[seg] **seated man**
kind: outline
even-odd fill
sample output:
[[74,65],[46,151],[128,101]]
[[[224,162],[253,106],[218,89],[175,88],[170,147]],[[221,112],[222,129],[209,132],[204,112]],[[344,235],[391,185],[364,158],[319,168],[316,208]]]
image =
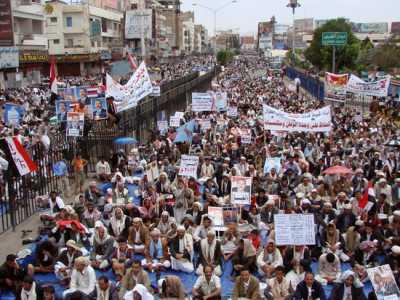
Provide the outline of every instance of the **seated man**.
[[22,283],[23,278],[26,274],[25,270],[19,266],[16,260],[17,256],[13,254],[9,254],[6,258],[6,262],[0,266],[0,290],[3,292],[10,291],[16,295]]
[[334,282],[340,277],[341,273],[341,269],[340,260],[335,254],[331,253],[325,253],[320,256],[318,265],[319,267],[318,277],[320,277],[316,280],[320,280],[325,281],[325,279],[327,283],[332,283]]
[[115,247],[114,248],[109,260],[111,261],[111,265],[113,270],[116,275],[120,278],[125,274],[125,267],[129,265],[134,256],[133,249],[127,244],[127,240],[122,236],[117,239],[117,246]]
[[25,276],[22,283],[22,287],[19,299],[24,300],[30,300],[43,299],[43,291],[37,283],[36,285],[36,283],[31,276],[27,275],[28,276]]
[[251,275],[248,269],[242,269],[240,272],[240,276],[237,277],[234,286],[232,293],[232,300],[237,300],[241,298],[244,298],[253,300],[257,300],[261,299],[260,291],[260,287],[259,280],[255,276]]
[[66,244],[67,249],[63,250],[60,254],[55,265],[55,273],[58,279],[60,279],[62,283],[65,283],[70,282],[69,281],[74,264],[75,259],[81,256],[82,256],[82,252],[81,252],[79,247],[77,246],[75,241],[71,240],[69,240]]
[[141,284],[145,286],[148,290],[151,290],[151,283],[148,275],[146,271],[142,269],[140,260],[134,260],[130,268],[126,270],[126,272],[121,281],[119,295],[119,296],[121,300],[126,293],[126,292],[132,290],[135,286],[137,284]]
[[132,224],[132,225],[129,230],[128,239],[128,241],[129,245],[133,247],[133,250],[135,254],[144,254],[145,248],[149,241],[149,233],[147,228],[143,223],[141,218],[134,218]]
[[45,240],[39,244],[36,250],[36,259],[34,265],[30,264],[28,266],[28,272],[31,276],[35,273],[53,273],[58,250],[56,246],[49,240]]
[[221,298],[221,283],[220,279],[214,272],[214,268],[210,265],[205,265],[203,269],[203,275],[197,278],[196,282],[192,290],[193,300],[203,300],[206,296],[208,300],[217,300]]
[[95,207],[94,203],[90,202],[86,202],[86,207],[83,212],[81,222],[82,220],[82,224],[86,226],[88,228],[93,228],[95,227],[95,223],[100,220],[101,216],[101,212]]
[[45,223],[51,222],[55,220],[55,216],[66,206],[61,198],[62,197],[57,196],[57,192],[53,191],[49,194],[48,202],[49,208],[50,208],[48,213],[42,214],[40,217],[41,221]]
[[268,300],[290,300],[294,291],[291,287],[290,282],[284,277],[284,273],[285,269],[283,266],[277,266],[275,269],[275,277],[270,279],[267,281],[268,287],[265,291],[265,295]]
[[283,265],[283,261],[282,256],[279,249],[276,247],[275,242],[274,240],[270,239],[265,247],[265,249],[261,252],[260,253],[257,258],[257,264],[259,273],[267,278],[271,278],[272,277],[276,267],[278,266],[282,266]]
[[90,299],[113,300],[118,300],[118,289],[113,282],[109,281],[109,279],[105,276],[103,275],[98,278],[96,287],[94,291],[90,294]]
[[154,271],[158,272],[162,269],[168,269],[171,265],[170,261],[168,260],[169,256],[168,251],[168,243],[166,239],[161,237],[161,232],[156,228],[152,230],[151,235],[150,241],[145,250],[145,258],[141,261],[144,268],[149,270],[150,272]]
[[232,260],[233,269],[232,271],[233,275],[240,274],[241,270],[244,269],[255,271],[256,269],[256,251],[254,247],[249,239],[241,239],[239,242],[238,247],[233,255]]
[[187,299],[187,294],[185,290],[181,280],[178,276],[172,275],[168,275],[161,279],[158,282],[160,294],[160,299],[173,300],[183,300]]
[[181,225],[177,229],[177,235],[171,241],[169,247],[170,252],[171,256],[171,265],[172,269],[178,271],[182,271],[186,273],[192,273],[194,269],[192,261],[193,249],[193,239],[191,235],[186,233],[185,227]]
[[109,267],[109,263],[108,260],[111,255],[113,251],[113,247],[115,240],[108,234],[107,230],[101,222],[96,225],[95,232],[93,242],[93,248],[91,252],[91,263],[93,268],[100,269],[105,269]]
[[326,300],[327,299],[323,288],[321,284],[314,279],[314,274],[311,272],[307,272],[303,281],[298,284],[293,298],[295,300],[311,299],[315,299]]
[[124,214],[123,210],[119,207],[115,207],[112,212],[112,215],[111,215],[109,227],[108,227],[110,235],[114,236],[115,237],[124,236],[127,240],[128,236],[128,233],[131,221],[130,217]]
[[210,230],[207,234],[206,238],[201,240],[200,244],[199,257],[199,265],[196,271],[196,275],[202,275],[203,268],[207,265],[212,265],[216,276],[222,276],[222,271],[221,267],[223,254],[222,256],[221,242],[217,240],[215,236],[215,232]]
[[88,299],[89,295],[95,290],[96,286],[96,275],[94,269],[90,266],[90,262],[88,258],[84,257],[79,257],[75,259],[74,268],[71,275],[70,288],[64,291],[63,296],[65,300],[78,299],[79,296],[84,299]]

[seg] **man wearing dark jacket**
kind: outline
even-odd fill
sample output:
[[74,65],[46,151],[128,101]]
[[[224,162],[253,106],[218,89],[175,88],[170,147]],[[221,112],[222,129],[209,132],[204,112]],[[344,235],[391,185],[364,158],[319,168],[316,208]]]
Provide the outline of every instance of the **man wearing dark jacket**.
[[10,291],[17,295],[17,292],[21,285],[26,272],[20,267],[16,261],[17,256],[13,254],[9,254],[6,258],[6,262],[0,266],[0,289],[3,291]]
[[334,286],[334,287],[330,295],[329,300],[344,299],[350,299],[365,300],[367,299],[363,292],[362,288],[358,288],[353,284],[354,282],[354,273],[351,271],[347,271],[343,273],[342,278],[343,282]]
[[310,272],[307,272],[303,281],[299,283],[296,289],[293,299],[296,300],[305,300],[314,299],[327,300],[325,293],[322,286],[319,282],[314,279],[314,274]]
[[95,290],[88,297],[92,300],[102,299],[107,300],[118,300],[118,289],[115,285],[114,283],[110,282],[108,278],[104,275],[99,277]]

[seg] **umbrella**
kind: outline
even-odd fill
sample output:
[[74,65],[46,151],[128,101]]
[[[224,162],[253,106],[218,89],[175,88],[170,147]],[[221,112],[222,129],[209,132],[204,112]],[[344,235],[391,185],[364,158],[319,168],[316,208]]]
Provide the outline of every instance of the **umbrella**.
[[137,142],[137,140],[135,138],[131,137],[119,137],[114,140],[114,144],[121,145],[127,145],[136,144]]
[[333,166],[323,171],[323,174],[331,175],[338,174],[351,174],[353,173],[351,169],[341,166]]
[[396,139],[393,139],[387,143],[386,146],[395,147],[400,147],[400,140]]

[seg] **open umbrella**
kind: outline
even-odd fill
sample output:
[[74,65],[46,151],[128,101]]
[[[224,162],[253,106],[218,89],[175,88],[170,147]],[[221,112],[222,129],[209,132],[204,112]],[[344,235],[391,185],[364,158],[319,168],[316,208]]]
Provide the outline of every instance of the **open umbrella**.
[[135,138],[131,137],[119,137],[114,140],[114,144],[121,145],[126,145],[137,144],[137,140]]
[[391,140],[387,143],[386,142],[386,146],[395,147],[400,147],[400,140],[396,138]]
[[350,169],[342,166],[332,166],[334,167],[329,167],[329,168],[323,171],[323,174],[329,175],[342,174],[346,175],[347,174],[351,174],[354,172]]

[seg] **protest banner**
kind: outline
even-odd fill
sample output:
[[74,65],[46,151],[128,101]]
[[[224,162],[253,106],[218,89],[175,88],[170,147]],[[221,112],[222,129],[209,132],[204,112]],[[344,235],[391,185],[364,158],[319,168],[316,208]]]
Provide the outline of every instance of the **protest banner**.
[[331,111],[330,106],[326,106],[320,109],[314,110],[307,113],[299,114],[288,113],[274,108],[267,105],[263,105],[264,126],[266,130],[281,131],[289,131],[312,132],[329,132],[331,129]]
[[215,108],[217,112],[220,112],[227,111],[227,94],[226,92],[222,92],[218,91],[213,93],[213,100],[215,104]]
[[212,111],[213,109],[213,98],[211,94],[209,93],[192,93],[192,111],[195,112]]
[[356,76],[351,74],[350,78],[347,83],[346,88],[346,92],[351,92],[357,94],[380,97],[386,97],[388,94],[391,76],[387,76],[387,77],[374,82],[367,82]]
[[67,115],[67,136],[72,136],[76,137],[83,136],[84,126],[84,113],[72,112],[68,112]]
[[197,179],[197,171],[199,160],[198,156],[196,156],[182,155],[180,164],[179,175],[183,176],[192,177]]
[[104,98],[92,98],[91,101],[91,114],[93,119],[96,120],[106,119],[108,116],[107,110],[107,106],[106,99]]
[[324,98],[327,99],[337,101],[344,102],[346,98],[346,86],[349,78],[348,74],[335,74],[327,72],[325,74],[325,82],[324,89],[325,93]]
[[170,126],[173,127],[178,127],[180,126],[180,122],[181,118],[179,116],[173,115],[175,116],[170,116]]
[[223,207],[213,207],[209,206],[208,209],[208,216],[212,219],[213,223],[213,226],[217,227],[221,227],[224,226],[223,209]]
[[211,121],[208,119],[200,119],[198,120],[199,124],[200,125],[202,130],[205,131],[209,129],[211,129]]
[[251,144],[252,140],[251,133],[251,129],[240,129],[238,132],[239,136],[240,135],[242,145],[243,144]]
[[25,111],[24,107],[23,106],[11,103],[5,103],[4,107],[3,118],[4,123],[8,126],[18,126],[20,123],[24,115]]
[[268,174],[272,169],[275,169],[276,173],[279,173],[281,169],[281,157],[268,157],[270,158],[266,158],[264,166],[264,174]]
[[157,121],[157,126],[158,130],[162,133],[164,133],[168,131],[168,121]]
[[56,101],[56,114],[58,122],[66,122],[67,120],[67,113],[71,111],[72,111],[71,102],[72,101]]
[[400,292],[395,279],[392,271],[389,265],[387,264],[376,267],[367,269],[368,276],[371,282],[378,300],[391,300],[400,299]]
[[156,161],[154,161],[149,164],[147,164],[146,168],[146,172],[147,180],[152,183],[153,182],[154,182],[158,179],[159,175],[159,169]]
[[234,118],[238,116],[238,110],[237,106],[229,106],[227,112],[227,116],[230,117]]
[[180,112],[178,111],[176,112],[175,112],[174,116],[179,117],[181,120],[183,118],[185,113],[184,112]]
[[251,196],[251,191],[252,179],[251,177],[233,176],[231,178],[231,202],[237,205],[248,205],[250,204]]
[[235,223],[235,225],[238,221],[239,208],[235,206],[224,206],[223,209],[223,221],[225,226],[229,225],[231,223]]
[[314,215],[310,214],[275,214],[274,217],[275,241],[278,246],[289,245],[315,245],[315,230]]
[[106,97],[114,97],[114,98],[118,113],[119,112],[135,107],[140,100],[149,95],[153,92],[151,80],[144,62],[142,62],[130,79],[125,85],[121,85],[114,80],[112,78],[108,73],[106,76],[106,83],[107,87],[106,92]]

